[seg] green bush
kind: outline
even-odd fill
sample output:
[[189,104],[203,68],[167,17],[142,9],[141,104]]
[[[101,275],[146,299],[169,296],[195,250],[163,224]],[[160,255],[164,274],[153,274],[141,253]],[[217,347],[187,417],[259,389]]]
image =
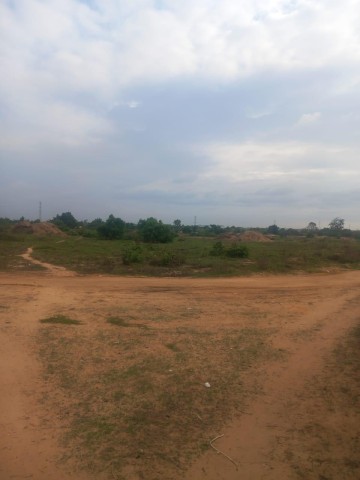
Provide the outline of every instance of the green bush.
[[141,238],[144,242],[151,243],[169,243],[174,239],[175,235],[171,227],[162,223],[162,221],[151,217],[146,220],[139,220],[138,225],[138,231]]
[[125,222],[121,218],[117,218],[111,214],[108,218],[104,224],[100,225],[97,229],[98,234],[102,238],[110,240],[120,239],[123,237],[125,229]]
[[215,243],[210,251],[210,255],[215,256],[222,256],[225,252],[225,248],[222,242],[220,241],[219,241]]
[[136,263],[141,263],[143,260],[143,251],[140,245],[132,245],[130,246],[122,252],[122,260],[124,265],[128,265]]
[[177,267],[185,263],[185,259],[184,256],[178,253],[174,252],[159,252],[153,256],[149,261],[150,265],[156,266],[169,267]]
[[248,258],[249,254],[248,249],[247,247],[243,245],[234,244],[226,250],[225,254],[227,257],[234,258]]

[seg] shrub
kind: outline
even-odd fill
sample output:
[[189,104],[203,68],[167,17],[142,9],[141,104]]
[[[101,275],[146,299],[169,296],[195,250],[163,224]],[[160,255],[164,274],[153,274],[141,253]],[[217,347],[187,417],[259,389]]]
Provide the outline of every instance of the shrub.
[[143,259],[143,251],[140,245],[131,245],[127,249],[126,248],[122,254],[122,258],[123,264],[128,265],[135,263],[141,263]]
[[247,247],[243,245],[233,244],[232,246],[228,248],[225,252],[226,256],[233,258],[248,258],[249,254],[248,249]]
[[167,225],[163,224],[161,220],[159,221],[152,217],[151,217],[146,220],[139,220],[138,224],[138,228],[139,234],[141,238],[144,242],[151,243],[166,243],[171,242],[174,238],[174,233],[171,227]]
[[100,225],[97,229],[98,234],[102,238],[112,240],[116,239],[120,239],[123,237],[125,229],[125,222],[120,218],[115,217],[111,214],[108,218],[104,224]]
[[177,267],[185,263],[185,257],[177,253],[171,252],[159,252],[159,253],[152,257],[149,263],[152,265],[156,266],[171,267]]
[[221,241],[217,241],[213,246],[210,252],[210,255],[215,256],[222,256],[225,252],[225,248],[222,242]]

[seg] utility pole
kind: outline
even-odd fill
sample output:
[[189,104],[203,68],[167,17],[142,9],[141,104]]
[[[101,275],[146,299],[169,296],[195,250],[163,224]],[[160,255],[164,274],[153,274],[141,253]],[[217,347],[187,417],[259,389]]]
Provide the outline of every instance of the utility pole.
[[39,220],[41,223],[42,219],[42,203],[40,200],[39,205]]

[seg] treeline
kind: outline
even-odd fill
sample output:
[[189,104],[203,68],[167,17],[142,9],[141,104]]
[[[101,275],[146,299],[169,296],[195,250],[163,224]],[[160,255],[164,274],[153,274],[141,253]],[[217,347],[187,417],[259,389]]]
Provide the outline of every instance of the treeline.
[[[215,237],[221,235],[243,233],[250,228],[235,226],[223,226],[215,224],[205,225],[185,225],[178,219],[174,220],[172,224],[167,224],[153,217],[141,219],[136,223],[126,222],[122,219],[111,214],[106,220],[99,218],[89,221],[76,219],[71,212],[64,212],[55,216],[50,222],[69,235],[80,235],[86,237],[114,240],[122,239],[139,240],[148,243],[170,243],[177,235],[184,235],[204,237]],[[267,235],[271,235],[279,237],[294,237],[305,236],[309,237],[320,236],[333,236],[355,238],[360,239],[360,231],[347,229],[344,227],[345,223],[344,219],[337,217],[331,221],[327,227],[319,229],[315,222],[311,222],[305,227],[300,229],[288,228],[282,228],[275,224],[269,226],[265,228],[251,228],[251,230]],[[15,224],[21,221],[25,221],[24,217],[17,220],[6,218],[0,218],[0,232],[8,230]],[[38,223],[38,220],[31,223]]]

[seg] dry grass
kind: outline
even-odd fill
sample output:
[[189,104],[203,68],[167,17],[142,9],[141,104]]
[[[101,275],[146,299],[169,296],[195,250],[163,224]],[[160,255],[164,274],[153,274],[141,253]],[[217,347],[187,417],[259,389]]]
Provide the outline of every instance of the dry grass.
[[[144,317],[135,308],[124,315],[105,318],[95,329],[43,329],[41,334],[42,358],[47,370],[48,380],[64,392],[61,405],[53,398],[54,408],[65,411],[69,429],[65,442],[70,456],[75,457],[81,452],[80,462],[93,472],[106,472],[113,478],[125,478],[128,468],[147,479],[168,478],[169,472],[180,477],[190,460],[209,447],[209,441],[220,426],[230,419],[237,409],[246,409],[246,399],[260,388],[255,380],[245,383],[245,374],[260,362],[279,359],[279,352],[271,348],[268,342],[269,331],[253,328],[199,328],[190,324],[179,326],[164,324],[164,317],[157,323],[149,321],[145,326]],[[204,386],[205,382],[211,383],[210,389]]]

